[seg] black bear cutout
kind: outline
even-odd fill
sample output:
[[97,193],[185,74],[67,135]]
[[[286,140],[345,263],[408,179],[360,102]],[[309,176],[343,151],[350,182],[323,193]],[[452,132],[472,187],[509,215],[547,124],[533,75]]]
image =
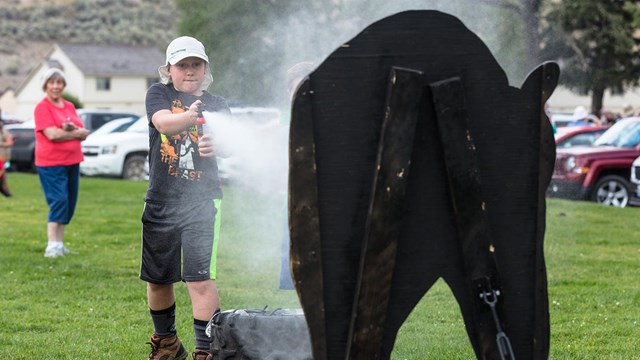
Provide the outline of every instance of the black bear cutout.
[[[545,226],[545,191],[552,173],[555,151],[551,126],[543,111],[544,104],[556,86],[559,73],[556,63],[544,63],[531,72],[520,89],[509,86],[506,75],[483,42],[456,18],[438,11],[406,11],[383,19],[371,25],[331,54],[298,88],[293,103],[290,138],[289,203],[291,239],[291,266],[295,283],[308,324],[315,359],[367,358],[389,358],[399,329],[417,303],[440,277],[447,282],[460,306],[471,343],[478,359],[506,358],[496,341],[497,326],[490,310],[470,285],[473,280],[462,253],[452,196],[438,123],[437,105],[432,85],[450,79],[458,79],[468,128],[474,147],[480,186],[499,286],[497,313],[501,328],[507,335],[514,354],[519,360],[548,358],[549,338],[548,299],[543,245]],[[389,288],[388,297],[358,304],[357,297],[362,279],[360,272],[378,158],[394,69],[408,69],[421,75],[421,83],[406,186],[398,216],[400,220],[398,238],[393,240],[394,268],[379,284]],[[353,324],[355,315],[383,305],[382,316],[377,316],[380,340],[375,349],[358,349]]]

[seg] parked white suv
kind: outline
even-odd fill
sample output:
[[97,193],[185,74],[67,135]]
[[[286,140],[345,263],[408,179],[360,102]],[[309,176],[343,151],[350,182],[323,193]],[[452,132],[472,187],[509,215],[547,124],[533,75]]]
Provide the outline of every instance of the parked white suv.
[[148,152],[148,138],[149,130],[146,116],[142,116],[122,132],[114,132],[103,134],[90,135],[82,144],[82,151],[84,155],[84,160],[80,165],[80,173],[87,176],[110,176],[133,180],[145,180],[144,166]]
[[85,128],[92,132],[98,129],[103,125],[115,119],[118,119],[126,117],[137,117],[141,115],[133,112],[125,110],[97,109],[86,109],[82,108],[77,110],[79,116],[83,122]]

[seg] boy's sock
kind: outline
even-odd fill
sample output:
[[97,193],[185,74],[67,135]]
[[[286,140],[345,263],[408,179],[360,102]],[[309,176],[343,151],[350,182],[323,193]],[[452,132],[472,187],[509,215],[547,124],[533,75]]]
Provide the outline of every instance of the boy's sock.
[[209,321],[199,320],[194,318],[193,326],[195,335],[195,348],[197,349],[209,351],[211,339],[207,336],[205,331],[207,325]]
[[154,327],[154,334],[159,338],[163,338],[171,336],[176,335],[175,320],[175,311],[176,307],[175,303],[167,309],[157,311],[150,309],[150,312]]

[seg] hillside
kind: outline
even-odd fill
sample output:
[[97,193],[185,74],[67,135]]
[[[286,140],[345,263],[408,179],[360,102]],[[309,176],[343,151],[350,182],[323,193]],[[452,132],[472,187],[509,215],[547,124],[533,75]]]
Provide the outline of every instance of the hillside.
[[163,49],[174,36],[179,13],[172,0],[5,0],[0,3],[0,78],[0,94],[9,89],[15,89],[29,72],[42,61],[53,43],[83,43],[145,45],[155,45]]

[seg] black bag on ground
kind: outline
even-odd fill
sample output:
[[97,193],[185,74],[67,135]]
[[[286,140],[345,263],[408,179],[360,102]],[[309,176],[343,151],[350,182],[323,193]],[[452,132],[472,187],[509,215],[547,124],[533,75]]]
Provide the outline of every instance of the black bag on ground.
[[272,311],[262,310],[240,310],[236,309],[217,313],[213,316],[208,325],[207,330],[208,334],[211,338],[211,344],[210,349],[213,355],[213,359],[231,359],[236,360],[243,359],[278,360],[311,360],[312,356],[308,329],[304,315],[301,310],[276,309]]

